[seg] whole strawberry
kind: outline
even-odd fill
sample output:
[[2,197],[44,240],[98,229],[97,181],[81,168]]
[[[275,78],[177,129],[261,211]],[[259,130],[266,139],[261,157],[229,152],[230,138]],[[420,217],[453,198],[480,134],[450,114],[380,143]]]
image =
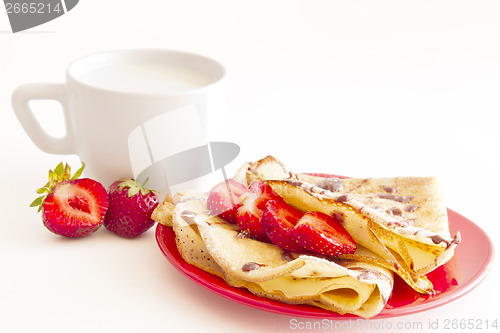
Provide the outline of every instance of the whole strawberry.
[[100,183],[94,180],[87,178],[78,179],[84,169],[85,163],[72,177],[70,168],[67,163],[64,167],[62,162],[53,170],[49,170],[49,182],[43,187],[37,190],[37,193],[42,195],[33,201],[30,206],[33,207],[39,207],[38,211],[42,211],[42,220],[45,227],[54,233],[62,236],[75,238],[84,236],[97,230],[101,226],[108,207],[108,202],[106,190]]
[[153,226],[155,222],[150,216],[159,202],[158,198],[155,192],[149,189],[145,188],[145,184],[140,186],[132,179],[122,178],[111,185],[108,191],[109,208],[104,220],[104,226],[109,230],[124,238],[133,238],[143,233]]

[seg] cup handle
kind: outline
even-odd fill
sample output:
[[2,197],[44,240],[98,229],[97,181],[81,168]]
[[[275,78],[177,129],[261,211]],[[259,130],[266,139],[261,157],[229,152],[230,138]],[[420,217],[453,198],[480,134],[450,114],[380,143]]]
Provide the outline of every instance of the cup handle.
[[[37,83],[35,84],[25,84],[20,86],[15,89],[12,95],[12,106],[19,121],[30,138],[36,146],[47,153],[58,154],[72,154],[76,153],[74,145],[74,138],[68,106],[66,88],[65,84],[55,84]],[[54,100],[60,103],[62,107],[65,122],[66,134],[62,137],[55,137],[46,132],[40,125],[35,117],[32,109],[29,104],[29,100]]]

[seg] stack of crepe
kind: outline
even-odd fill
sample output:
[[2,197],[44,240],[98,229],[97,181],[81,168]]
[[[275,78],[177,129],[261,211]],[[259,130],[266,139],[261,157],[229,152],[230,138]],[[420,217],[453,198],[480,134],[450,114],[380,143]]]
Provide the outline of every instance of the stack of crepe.
[[356,252],[334,258],[307,253],[298,254],[285,251],[275,245],[258,241],[251,238],[236,225],[210,214],[206,202],[208,194],[189,191],[175,194],[173,201],[167,199],[155,210],[153,217],[157,222],[173,227],[179,251],[186,262],[222,278],[231,286],[245,288],[256,295],[290,304],[308,304],[343,314],[348,312],[369,319],[382,311],[392,293],[395,273],[419,293],[434,294],[432,283],[424,275],[450,260],[460,239],[459,234],[452,238],[449,231],[447,211],[439,195],[437,180],[433,178],[405,177],[390,178],[344,179],[292,173],[276,158],[269,156],[254,163],[247,163],[237,171],[233,179],[248,186],[255,181],[266,181],[289,204],[303,211],[319,211],[333,216],[340,221],[358,245]]

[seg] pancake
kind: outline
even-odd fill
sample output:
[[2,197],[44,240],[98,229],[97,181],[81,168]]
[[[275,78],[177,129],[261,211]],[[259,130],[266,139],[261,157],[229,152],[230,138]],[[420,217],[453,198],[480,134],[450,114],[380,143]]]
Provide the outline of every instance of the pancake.
[[[290,304],[307,304],[343,314],[348,313],[367,318],[373,317],[383,309],[391,294],[394,281],[392,272],[380,266],[352,259],[328,258],[320,256],[292,253],[285,251],[273,244],[261,242],[250,238],[240,231],[238,226],[227,222],[216,216],[210,216],[206,206],[207,195],[188,191],[175,194],[175,210],[168,201],[160,204],[152,217],[159,222],[173,227],[176,235],[176,243],[180,253],[185,261],[222,278],[231,286],[245,288],[256,295]],[[378,256],[365,248],[359,247],[356,254],[373,257]]]
[[295,174],[289,171],[284,164],[271,155],[254,163],[248,163],[238,170],[235,179],[246,185],[256,181],[264,180],[291,205],[304,211],[318,211],[335,216],[343,221],[343,225],[357,243],[377,254],[383,260],[354,254],[341,257],[376,263],[393,271],[404,279],[412,288],[421,293],[430,294],[434,292],[432,285],[424,275],[442,265],[453,257],[455,247],[460,241],[460,233],[451,238],[446,208],[440,195],[438,180],[433,177],[358,178],[327,178],[306,174]]
[[446,207],[439,193],[438,179],[431,177],[354,178],[331,177],[327,178],[313,174],[297,174],[292,172],[281,162],[271,155],[256,162],[245,163],[232,178],[248,187],[252,182],[265,181],[289,204],[305,212],[320,211],[338,219],[357,243],[357,248],[354,253],[331,257],[308,253],[297,254],[283,250],[276,245],[252,239],[236,225],[211,214],[207,207],[208,194],[191,191],[176,193],[173,198],[168,198],[156,208],[152,216],[155,221],[172,227],[176,236],[176,244],[184,260],[188,263],[222,278],[231,286],[247,289],[255,295],[289,304],[305,304],[322,308],[342,314],[349,313],[365,318],[376,316],[383,309],[392,293],[395,273],[417,292],[425,294],[434,294],[434,288],[425,275],[451,259],[460,240],[459,232],[453,238],[450,234]]

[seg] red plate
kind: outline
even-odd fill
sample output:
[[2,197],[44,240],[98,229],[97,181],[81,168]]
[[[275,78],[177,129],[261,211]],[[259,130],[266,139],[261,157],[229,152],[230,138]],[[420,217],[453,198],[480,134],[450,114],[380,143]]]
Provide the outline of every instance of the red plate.
[[[428,310],[445,304],[463,296],[476,287],[485,277],[491,268],[493,260],[493,246],[491,241],[484,231],[468,219],[448,208],[449,221],[452,234],[459,230],[462,237],[462,243],[456,247],[456,253],[453,259],[427,275],[432,282],[437,293],[434,297],[418,294],[396,275],[393,294],[385,308],[375,318],[377,319],[395,317]],[[291,305],[255,296],[246,289],[231,287],[222,279],[185,262],[178,251],[175,242],[175,235],[172,228],[158,224],[156,231],[156,240],[161,250],[169,262],[178,270],[202,286],[224,297],[245,305],[267,311],[296,317],[342,319],[346,320],[359,317],[347,314],[343,315],[308,305]]]

